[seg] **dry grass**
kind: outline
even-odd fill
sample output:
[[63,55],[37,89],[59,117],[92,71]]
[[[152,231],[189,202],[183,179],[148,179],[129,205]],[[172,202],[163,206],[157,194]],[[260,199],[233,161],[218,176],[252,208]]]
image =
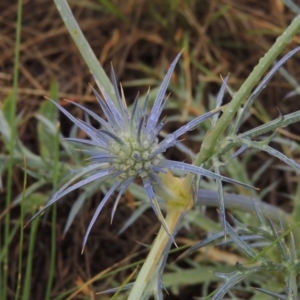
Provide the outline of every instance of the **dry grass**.
[[[185,113],[200,114],[199,109],[191,106],[189,100],[200,82],[206,82],[205,95],[215,92],[221,81],[219,75],[231,74],[229,82],[233,88],[238,88],[260,58],[295,16],[278,0],[259,1],[255,0],[162,1],[133,0],[127,1],[116,0],[112,1],[118,9],[118,14],[111,13],[96,1],[69,1],[75,16],[97,56],[108,72],[112,60],[119,80],[123,82],[129,99],[132,99],[138,90],[145,91],[147,86],[133,87],[131,80],[146,78],[160,79],[166,66],[181,49],[186,48],[181,62],[186,82],[184,98],[188,101],[184,107]],[[23,19],[19,86],[18,95],[18,111],[25,110],[26,120],[18,130],[22,140],[31,150],[36,148],[36,129],[33,115],[49,92],[50,83],[56,79],[59,84],[59,98],[65,98],[88,104],[98,110],[94,97],[88,84],[91,80],[90,74],[58,14],[52,1],[48,0],[24,1],[23,6]],[[131,211],[130,207],[123,205],[118,212],[112,226],[109,225],[110,207],[106,208],[94,228],[84,255],[80,255],[81,241],[88,223],[93,213],[94,201],[99,203],[101,194],[86,206],[84,212],[78,217],[63,241],[59,239],[58,244],[56,278],[52,296],[58,295],[64,290],[87,281],[97,274],[117,263],[121,266],[137,260],[133,255],[145,248],[136,242],[150,243],[159,226],[151,212],[147,213],[139,222],[120,237],[116,234]],[[15,33],[16,5],[13,1],[3,0],[0,4],[0,101],[4,100],[9,94],[12,88],[13,52]],[[44,293],[49,258],[50,228],[46,222],[39,230],[36,248],[33,276],[32,299],[40,299]],[[284,113],[300,110],[300,102],[293,98],[283,101],[285,95],[291,87],[278,75],[264,92],[261,101],[270,119],[278,116],[277,106]],[[275,204],[281,204],[280,192],[292,193],[295,187],[294,178],[287,173],[281,178],[282,172],[275,169],[265,181],[271,182],[280,178],[278,189],[274,190],[266,200]],[[60,239],[71,202],[65,201],[59,210],[57,229]],[[16,284],[15,279],[18,252],[17,241],[14,242],[15,248],[11,255],[11,275],[10,282],[11,294]],[[287,62],[286,68],[296,79],[300,77],[299,61],[296,57]],[[245,124],[245,128],[259,124],[264,116],[257,106],[253,111],[253,117]],[[280,133],[298,141],[300,132],[298,125],[293,125],[288,132],[284,130]],[[108,278],[99,289],[106,289],[113,279],[124,280],[128,274],[121,271],[116,278]],[[22,192],[22,186],[18,175],[20,171],[16,170],[15,177],[15,192]],[[265,154],[258,154],[258,166],[267,158]],[[300,42],[300,35],[287,48],[291,49]],[[188,295],[171,296],[167,299],[187,299]],[[67,124],[63,118],[62,123],[63,133],[68,131]],[[89,296],[91,284],[81,291]],[[292,158],[294,153],[289,153],[289,149],[282,149]],[[128,194],[125,204],[130,202],[130,194]],[[178,77],[174,75],[172,79],[175,83]],[[248,169],[255,169],[255,164]],[[79,299],[76,295],[71,299]]]

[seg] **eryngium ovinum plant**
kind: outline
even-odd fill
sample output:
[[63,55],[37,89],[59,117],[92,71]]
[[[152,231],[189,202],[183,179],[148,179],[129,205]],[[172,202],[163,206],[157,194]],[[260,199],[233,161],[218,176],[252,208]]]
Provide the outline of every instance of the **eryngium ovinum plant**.
[[[99,91],[93,90],[106,118],[101,118],[92,111],[76,103],[72,103],[81,108],[88,116],[87,121],[77,120],[64,108],[52,100],[54,105],[89,136],[90,140],[74,138],[68,140],[84,145],[91,162],[84,179],[70,186],[65,185],[56,192],[40,213],[64,196],[74,190],[94,181],[105,178],[112,185],[98,206],[85,235],[83,242],[84,247],[93,224],[104,206],[116,190],[117,194],[110,218],[113,218],[120,198],[127,188],[136,178],[140,178],[152,208],[162,225],[144,264],[132,286],[128,300],[147,299],[152,295],[156,299],[163,299],[162,292],[163,288],[162,273],[172,242],[176,245],[174,237],[183,217],[198,201],[200,179],[204,176],[216,180],[219,198],[219,210],[224,229],[222,234],[229,234],[235,244],[241,247],[243,240],[233,234],[234,230],[228,224],[225,218],[226,203],[221,181],[238,184],[251,188],[250,185],[220,175],[220,156],[236,147],[241,147],[231,158],[235,157],[248,148],[254,148],[268,153],[282,160],[299,173],[300,169],[298,164],[268,145],[274,136],[257,142],[251,139],[299,120],[300,112],[280,117],[273,121],[243,133],[239,133],[239,129],[249,109],[261,91],[280,67],[294,54],[300,49],[297,48],[286,55],[278,62],[260,83],[252,94],[248,97],[256,83],[300,28],[300,15],[296,18],[270,49],[237,92],[233,94],[227,85],[227,78],[225,78],[218,96],[215,109],[196,118],[159,141],[158,137],[165,121],[161,116],[167,100],[166,91],[171,75],[180,56],[180,53],[172,63],[162,83],[152,108],[148,110],[148,98],[135,100],[132,110],[128,109],[122,89],[120,94],[113,69],[111,73],[112,86],[84,37],[66,2],[62,0],[55,0],[58,9],[68,29],[95,78]],[[165,159],[164,152],[179,143],[178,138],[183,134],[195,128],[202,122],[211,118],[211,129],[206,136],[201,147],[192,164]],[[294,279],[300,269],[296,267],[285,267],[285,271],[294,284],[287,282],[286,295],[297,295],[297,286]],[[247,276],[241,276],[233,284],[225,286],[210,299],[221,299],[233,285]],[[222,107],[222,99],[227,90],[232,97],[232,102]],[[166,210],[165,217],[162,213],[158,197],[165,201]],[[94,128],[89,121],[90,116],[100,124]],[[181,177],[175,176],[172,171],[181,171]],[[204,166],[213,166],[214,172],[208,170]],[[291,263],[291,256],[285,256],[289,261],[284,263]],[[227,282],[232,277],[222,276]],[[230,123],[230,129],[223,135]],[[297,256],[293,256],[296,265]],[[222,117],[218,116],[222,110]]]

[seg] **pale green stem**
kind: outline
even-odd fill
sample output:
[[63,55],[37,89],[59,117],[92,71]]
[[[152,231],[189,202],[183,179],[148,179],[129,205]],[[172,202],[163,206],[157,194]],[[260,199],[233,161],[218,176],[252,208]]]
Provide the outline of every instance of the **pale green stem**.
[[[52,207],[52,211],[51,232],[51,248],[50,261],[50,265],[46,290],[45,299],[46,300],[50,299],[55,275],[56,253],[56,226],[57,212],[56,205],[55,203]],[[59,140],[60,132],[60,127],[58,123],[57,129],[53,143],[54,144],[53,167],[53,177],[52,179],[53,187],[55,190],[57,185],[59,174],[58,164],[59,160],[59,152],[60,138]]]
[[[14,150],[16,146],[16,138],[17,134],[16,121],[16,111],[17,95],[18,85],[19,71],[20,49],[21,38],[22,18],[22,0],[18,0],[17,5],[16,35],[15,42],[14,58],[13,79],[13,87],[12,92],[10,96],[9,102],[9,124],[11,129],[10,133],[9,142],[9,152],[8,171],[7,175],[6,196],[5,206],[6,208],[10,207],[12,196],[13,177],[14,159]],[[4,256],[3,267],[0,262],[0,298],[5,300],[8,296],[8,283],[9,261],[9,250],[10,242],[9,244],[10,232],[10,213],[5,214],[4,229],[4,245],[8,246]],[[0,233],[0,249],[2,248],[3,234],[2,227]],[[0,211],[4,210],[0,206]]]
[[254,128],[246,132],[242,133],[237,136],[237,138],[244,138],[246,137],[251,138],[264,134],[268,132],[273,131],[279,128],[283,128],[289,125],[300,121],[300,111],[297,111],[283,116],[281,116],[276,119],[264,124]]
[[15,295],[15,299],[18,300],[20,292],[22,280],[23,280],[22,275],[23,260],[24,232],[23,228],[24,226],[24,216],[25,212],[24,205],[25,195],[24,191],[26,190],[27,184],[27,166],[26,159],[24,159],[24,173],[23,188],[21,204],[20,224],[20,243],[19,254],[18,273],[18,277],[17,290]]
[[252,72],[240,88],[235,94],[231,102],[226,107],[221,117],[214,128],[207,134],[202,144],[200,151],[197,155],[193,165],[200,166],[214,155],[215,150],[217,143],[221,136],[232,120],[235,114],[256,84],[261,78],[266,71],[272,64],[277,57],[283,50],[286,46],[298,32],[300,29],[300,15],[298,15],[292,22],[289,27],[285,30],[281,36],[279,36],[274,44],[265,55],[265,56],[261,58],[259,62]]
[[40,216],[38,216],[37,219],[33,220],[30,227],[29,250],[28,248],[28,251],[26,265],[26,270],[23,287],[24,285],[24,288],[22,294],[22,300],[26,300],[30,299],[30,292],[32,281],[32,270],[34,255],[34,249],[37,232],[39,224]]
[[[149,293],[150,286],[150,282],[153,278],[152,277],[155,272],[162,257],[165,253],[166,246],[170,238],[168,234],[162,226],[159,232],[143,265],[140,271],[136,280],[129,296],[128,300],[133,300],[142,299],[145,294]],[[167,214],[165,219],[168,226],[170,230],[170,232],[174,232],[182,216],[182,211],[178,210],[171,209]]]
[[109,79],[101,65],[83,34],[77,22],[74,17],[70,8],[66,0],[54,0],[58,10],[71,36],[90,70],[91,73],[98,79],[100,86],[101,91],[105,90],[112,100],[116,102],[116,96],[112,85]]
[[293,300],[298,298],[297,296],[298,294],[299,296],[298,291],[297,274],[293,273],[295,272],[291,270],[290,269],[289,274],[287,274],[285,279],[286,283],[287,298],[285,299],[289,299]]

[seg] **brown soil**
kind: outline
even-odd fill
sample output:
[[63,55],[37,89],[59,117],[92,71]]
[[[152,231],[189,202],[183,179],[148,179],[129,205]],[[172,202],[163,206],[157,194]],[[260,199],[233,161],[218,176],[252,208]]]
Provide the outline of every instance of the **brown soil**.
[[[129,81],[144,78],[161,79],[168,64],[181,49],[186,48],[180,63],[186,79],[186,93],[181,99],[188,98],[189,93],[194,94],[200,82],[206,82],[205,93],[207,103],[209,93],[216,93],[221,83],[220,75],[226,76],[230,72],[230,85],[237,90],[251,70],[295,15],[278,0],[259,1],[255,0],[236,1],[232,0],[180,1],[152,1],[138,0],[126,1],[116,0],[112,1],[119,11],[117,15],[111,13],[96,1],[70,1],[72,11],[101,63],[108,72],[112,61],[119,81],[123,83],[128,101],[132,102],[137,91],[145,92],[148,86],[131,86]],[[88,84],[92,80],[89,71],[67,31],[52,1],[48,0],[25,0],[23,4],[23,19],[18,98],[18,111],[25,110],[26,120],[17,131],[26,146],[37,153],[36,122],[32,116],[49,93],[50,84],[55,78],[59,84],[59,98],[71,99],[88,106],[101,113]],[[111,205],[107,206],[94,226],[84,253],[80,255],[83,236],[97,204],[101,199],[101,194],[95,196],[84,208],[62,241],[62,233],[69,210],[73,202],[71,196],[58,205],[57,228],[57,259],[52,298],[66,290],[85,282],[116,264],[121,267],[145,257],[146,251],[142,243],[150,245],[160,226],[151,210],[119,237],[117,233],[132,212],[132,196],[127,192],[118,210],[113,224],[109,226]],[[14,1],[2,0],[0,4],[0,102],[11,93],[12,82],[17,5]],[[34,256],[33,282],[31,300],[43,299],[47,280],[50,257],[51,234],[50,213],[38,230]],[[279,109],[282,113],[289,113],[300,109],[298,96],[284,100],[284,96],[291,90],[291,86],[278,74],[263,92],[259,100],[271,118],[277,118]],[[278,179],[278,186],[264,200],[288,210],[292,205],[281,193],[294,193],[296,181],[294,173],[281,171],[274,168],[263,177],[264,187]],[[80,294],[68,299],[81,299],[82,295],[97,299],[110,299],[94,295],[92,291],[104,290],[112,286],[112,281],[123,282],[133,269],[120,271],[104,280],[89,285]],[[17,237],[11,246],[9,290],[13,300],[15,290],[19,246]],[[190,299],[194,296],[199,296],[200,288],[183,288],[178,295],[170,295],[165,299]],[[295,79],[300,79],[299,54],[286,63],[286,68]],[[252,117],[243,125],[245,129],[261,124],[259,108],[254,108]],[[281,134],[299,142],[300,127],[296,123]],[[249,173],[254,171],[269,157],[261,152],[249,167]],[[21,170],[17,170],[14,178],[15,194],[22,192]],[[26,258],[30,228],[25,229],[24,253]],[[299,34],[287,47],[286,52],[299,45]],[[62,118],[62,131],[68,133],[70,124]],[[282,149],[291,158],[298,159],[297,154],[287,149]],[[192,107],[187,107],[190,113],[197,115],[202,112]],[[179,81],[178,69],[172,79],[173,84]],[[202,72],[196,67],[197,63],[210,72]],[[12,213],[12,221],[19,216],[17,210]],[[199,233],[195,232],[192,236],[199,239]],[[184,237],[186,232],[182,231],[178,237]],[[5,200],[5,190],[0,195]],[[73,113],[83,117],[75,109]],[[147,70],[144,66],[150,66],[151,72]]]

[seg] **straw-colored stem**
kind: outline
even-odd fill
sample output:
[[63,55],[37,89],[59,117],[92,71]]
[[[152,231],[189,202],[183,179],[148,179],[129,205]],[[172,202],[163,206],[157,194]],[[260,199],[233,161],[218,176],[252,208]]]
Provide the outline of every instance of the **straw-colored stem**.
[[[170,238],[168,234],[162,226],[159,232],[143,265],[140,271],[136,280],[129,296],[128,300],[133,300],[142,299],[145,294],[149,293],[150,285],[150,281],[152,280],[159,263],[163,255],[167,255],[166,251],[166,247],[168,243]],[[182,214],[181,210],[170,210],[167,214],[166,218],[166,222],[171,232],[173,232],[180,221]]]

